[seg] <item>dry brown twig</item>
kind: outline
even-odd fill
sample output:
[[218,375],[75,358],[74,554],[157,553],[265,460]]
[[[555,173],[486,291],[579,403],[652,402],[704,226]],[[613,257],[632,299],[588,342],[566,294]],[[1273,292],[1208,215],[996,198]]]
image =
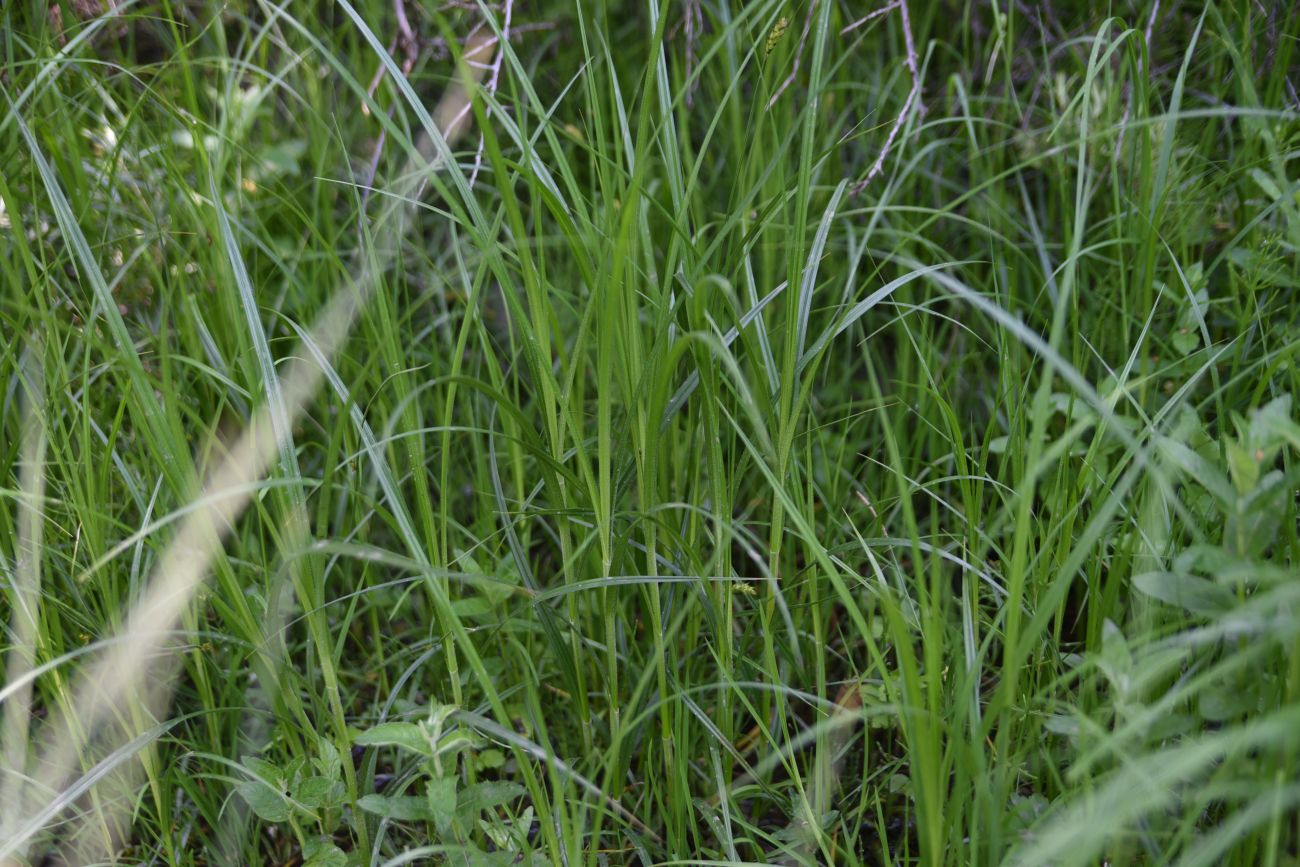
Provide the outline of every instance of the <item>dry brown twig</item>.
[[842,36],[862,26],[878,17],[880,17],[894,10],[899,4],[898,0],[892,0],[894,1],[862,17],[841,29],[840,34]]
[[[420,41],[411,25],[405,9],[405,0],[394,0],[394,8],[397,24],[398,34],[386,49],[391,56],[400,48],[403,54],[402,75],[409,75],[418,59],[420,50]],[[367,95],[372,97],[386,74],[386,67],[380,63],[367,89]],[[369,115],[369,107],[363,103],[362,110],[363,114]]]
[[918,104],[922,87],[919,69],[919,61],[913,37],[907,0],[896,0],[876,12],[859,20],[841,32],[845,33],[877,16],[896,9],[900,15],[906,52],[905,63],[911,78],[911,87],[902,109],[892,125],[884,145],[864,178],[851,188],[850,195],[858,195],[878,175],[882,173],[885,161],[901,131],[910,119]]
[[[497,49],[489,69],[488,79],[485,88],[489,95],[495,94],[505,50],[509,41],[513,7],[513,0],[504,0],[503,15],[500,40],[493,36],[493,42],[497,44]],[[476,151],[474,164],[469,181],[470,189],[474,187],[478,175],[481,168],[485,144],[483,131],[480,131],[479,142]],[[492,106],[489,102],[485,110],[485,119],[490,119],[492,110]]]
[[[400,46],[404,57],[401,69],[403,76],[409,76],[420,55],[420,42],[406,14],[405,0],[393,0],[397,23],[398,34],[386,49],[391,56]],[[386,140],[386,130],[381,128],[363,186],[359,220],[364,219],[365,209],[373,188],[373,183]],[[367,89],[367,96],[373,98],[374,94],[384,77],[386,68],[381,61]],[[362,115],[369,115],[368,104],[362,103]],[[391,107],[387,115],[391,118],[393,111]]]
[[[409,73],[422,53],[435,59],[445,59],[449,54],[445,38],[438,36],[420,39],[411,26],[405,12],[403,0],[395,0],[395,7],[398,11],[398,36],[387,48],[391,55],[401,46],[405,54],[402,70],[404,75]],[[470,33],[466,43],[470,46],[464,56],[469,67],[488,71],[488,79],[484,85],[488,93],[495,93],[498,85],[504,50],[503,40],[495,35],[480,37],[479,32],[484,25],[479,24]],[[503,9],[502,35],[505,43],[531,32],[554,29],[554,22],[539,22],[516,25],[512,24],[513,0],[506,0]],[[374,181],[386,141],[386,131],[381,129],[362,182],[362,213],[372,193]],[[469,184],[472,189],[481,169],[484,144],[481,132]],[[450,9],[478,10],[478,5],[467,2],[448,2],[442,8],[443,12]],[[372,96],[384,77],[385,67],[381,64],[370,84],[367,93]],[[481,53],[496,47],[496,52],[490,64],[477,59]],[[461,123],[472,108],[467,104],[453,120],[454,125]],[[493,108],[489,105],[486,113],[490,117]],[[363,112],[369,114],[369,109],[363,105]]]

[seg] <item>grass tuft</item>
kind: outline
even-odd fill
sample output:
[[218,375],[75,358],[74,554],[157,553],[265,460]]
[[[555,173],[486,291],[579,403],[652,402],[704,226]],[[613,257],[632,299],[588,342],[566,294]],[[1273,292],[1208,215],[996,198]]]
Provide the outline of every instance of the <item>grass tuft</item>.
[[1299,12],[1283,4],[1092,4],[776,2],[247,2],[23,0],[0,9],[0,582],[5,680],[0,690],[0,863],[557,864],[1294,865],[1300,857],[1300,415],[1299,411],[1300,173]]

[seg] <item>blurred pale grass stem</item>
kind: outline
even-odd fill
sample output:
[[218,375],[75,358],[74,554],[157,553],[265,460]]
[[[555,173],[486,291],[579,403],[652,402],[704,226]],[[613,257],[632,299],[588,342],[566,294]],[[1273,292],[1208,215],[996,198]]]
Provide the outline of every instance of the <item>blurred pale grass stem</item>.
[[16,561],[13,567],[10,651],[7,656],[5,684],[19,685],[4,704],[3,728],[0,732],[0,841],[13,836],[16,815],[25,795],[32,685],[27,676],[35,663],[39,633],[39,610],[41,586],[41,548],[43,535],[45,483],[44,464],[48,441],[44,418],[44,379],[41,365],[42,341],[34,338],[24,356],[23,377],[26,394],[21,452]]
[[[155,719],[163,712],[171,691],[165,678],[151,688],[145,681],[169,655],[163,653],[230,533],[281,449],[276,432],[299,417],[315,396],[325,372],[310,352],[291,359],[279,379],[281,405],[268,400],[258,410],[202,485],[205,506],[188,514],[158,561],[144,598],[129,613],[117,639],[77,677],[68,710],[48,726],[52,733],[31,769],[37,784],[27,787],[19,805],[4,804],[4,839],[0,841],[0,857],[11,858],[81,794],[74,779],[92,734],[114,718]],[[375,256],[363,256],[355,276],[335,293],[310,330],[310,339],[323,359],[331,359],[345,342],[358,315],[399,246],[375,242]],[[432,136],[425,132],[418,148],[422,164],[411,159],[375,224],[377,229],[401,233],[427,173],[440,168]],[[447,89],[434,114],[447,146],[465,131],[471,91],[482,74],[478,67],[462,63],[458,82]],[[41,484],[37,468],[44,448],[44,432],[36,424],[25,472],[30,497],[22,507],[30,545],[39,545],[39,500]],[[26,753],[24,696],[15,696],[6,717],[6,757]],[[39,569],[33,556],[20,567],[29,600],[39,587]],[[10,680],[31,664],[31,642],[11,660]],[[13,113],[37,161],[41,158],[35,142],[20,115]],[[35,631],[34,621],[15,611],[21,636]],[[467,57],[482,49],[476,42],[467,48]],[[130,803],[117,803],[114,810],[123,815]],[[10,717],[22,712],[23,724],[11,724]],[[134,751],[116,757],[118,762],[132,759]],[[127,726],[135,736],[141,724]],[[105,850],[115,841],[99,840]]]

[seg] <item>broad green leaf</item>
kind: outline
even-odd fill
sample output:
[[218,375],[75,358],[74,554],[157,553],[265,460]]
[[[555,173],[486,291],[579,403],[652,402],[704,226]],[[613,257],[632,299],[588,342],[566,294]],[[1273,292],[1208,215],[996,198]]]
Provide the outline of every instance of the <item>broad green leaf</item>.
[[293,799],[307,808],[316,808],[325,804],[328,800],[335,781],[325,777],[313,776],[302,780],[293,789]]
[[1211,722],[1222,723],[1254,711],[1258,708],[1258,696],[1248,690],[1225,685],[1208,689],[1199,695],[1198,710],[1202,718]]
[[1300,450],[1300,426],[1290,415],[1291,397],[1287,395],[1271,402],[1253,416],[1251,421],[1252,433],[1258,431],[1258,435],[1262,439],[1289,443],[1293,448]]
[[1233,483],[1238,493],[1243,495],[1249,492],[1258,483],[1260,472],[1260,465],[1255,455],[1248,449],[1233,439],[1229,439],[1226,444],[1226,449],[1229,467]]
[[256,780],[239,784],[236,791],[257,816],[267,822],[278,823],[287,821],[291,814],[291,806],[282,794],[263,782]]
[[1191,714],[1177,713],[1172,713],[1161,716],[1148,730],[1148,736],[1152,742],[1156,742],[1190,734],[1198,728],[1198,722]]
[[1180,317],[1177,329],[1172,336],[1171,341],[1176,351],[1183,355],[1187,355],[1197,350],[1200,346],[1201,336],[1195,325],[1186,321],[1184,317]]
[[1246,558],[1261,558],[1266,550],[1276,539],[1285,511],[1285,499],[1292,494],[1292,486],[1287,483],[1287,477],[1279,471],[1273,471],[1263,476],[1246,495],[1238,499],[1229,513],[1224,532],[1225,545],[1232,551]]
[[480,768],[491,769],[495,770],[501,768],[505,762],[505,758],[504,753],[500,750],[491,748],[479,752],[476,758],[477,763]]
[[[545,862],[534,860],[520,861],[520,855],[509,848],[499,849],[491,853],[485,852],[476,847],[458,853],[458,857],[463,854],[468,858],[468,867],[519,867],[519,865],[540,864]],[[493,835],[489,834],[489,839]]]
[[254,756],[242,756],[242,763],[256,776],[270,784],[275,785],[280,781],[287,779],[288,775],[282,769],[270,762]]
[[300,139],[287,139],[261,149],[259,154],[263,176],[268,177],[283,174],[297,175],[300,170],[299,162],[307,150],[307,141]]
[[1296,426],[1291,417],[1291,396],[1287,394],[1273,400],[1257,410],[1251,413],[1248,428],[1250,446],[1258,452],[1257,457],[1264,465],[1271,465],[1283,443],[1289,440],[1296,446],[1300,446],[1300,439],[1294,438]]
[[346,853],[339,849],[329,837],[321,836],[308,839],[303,847],[302,853],[303,859],[303,867],[345,867],[348,861]]
[[443,736],[436,749],[439,755],[453,755],[464,750],[476,750],[483,746],[484,740],[470,731],[456,731]]
[[427,791],[427,807],[437,826],[443,828],[450,824],[456,813],[458,798],[456,777],[444,777],[430,780]]
[[286,763],[282,769],[281,774],[281,778],[291,783],[296,783],[303,775],[307,768],[308,762],[306,756],[295,756]]
[[337,780],[341,778],[342,770],[340,755],[337,748],[330,740],[324,737],[319,737],[317,741],[317,756],[313,763],[321,775],[332,780]]
[[1232,593],[1224,587],[1203,578],[1183,573],[1167,572],[1150,572],[1136,576],[1133,580],[1134,586],[1142,592],[1164,603],[1182,608],[1196,614],[1210,616],[1223,612],[1232,607],[1234,601]]
[[359,734],[354,740],[355,744],[363,746],[396,746],[426,756],[433,756],[433,750],[426,733],[417,724],[401,722],[388,722],[376,726]]
[[1045,814],[1050,803],[1043,795],[1036,793],[1025,795],[1013,792],[1010,799],[1009,809],[1005,819],[1008,831],[1018,833],[1029,828]]
[[432,818],[427,799],[414,796],[386,796],[378,794],[370,794],[359,799],[358,806],[365,811],[387,818],[400,821],[428,821]]
[[473,818],[482,810],[494,808],[511,802],[525,795],[527,790],[517,783],[506,781],[485,781],[465,787],[458,795],[458,812],[462,817]]
[[488,599],[481,596],[476,596],[458,600],[452,604],[453,609],[458,617],[467,619],[492,617],[496,611],[496,606]]

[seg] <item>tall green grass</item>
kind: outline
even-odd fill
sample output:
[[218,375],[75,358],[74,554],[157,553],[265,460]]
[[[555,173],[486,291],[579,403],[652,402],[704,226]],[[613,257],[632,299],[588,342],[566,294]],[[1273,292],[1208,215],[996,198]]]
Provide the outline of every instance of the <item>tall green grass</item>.
[[1300,856],[1299,386],[1299,13],[1284,4],[897,3],[669,2],[123,2],[95,17],[84,4],[18,0],[0,10],[0,286],[0,570],[6,680],[0,690],[0,863],[553,864],[1295,864]]

